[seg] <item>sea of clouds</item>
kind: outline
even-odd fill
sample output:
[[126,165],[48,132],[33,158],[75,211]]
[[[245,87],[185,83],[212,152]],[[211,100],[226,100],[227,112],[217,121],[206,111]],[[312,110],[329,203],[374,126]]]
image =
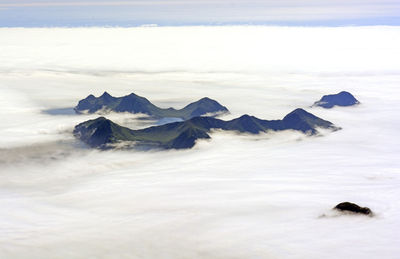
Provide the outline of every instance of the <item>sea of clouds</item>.
[[[237,27],[88,28],[0,29],[0,258],[396,258],[400,251],[400,187],[400,118],[400,27],[298,28],[241,26]],[[205,96],[218,100],[232,112],[222,119],[231,119],[247,113],[263,119],[280,119],[295,108],[302,108],[341,127],[341,132],[323,132],[323,136],[309,137],[294,131],[253,135],[214,131],[211,140],[200,140],[192,150],[146,151],[125,150],[105,151],[92,150],[73,138],[72,132],[74,125],[99,115],[76,115],[70,112],[79,100],[90,94],[99,95],[105,91],[117,97],[133,92],[145,97],[158,106],[180,108]],[[362,103],[355,107],[325,109],[309,107],[324,94],[336,93],[343,90],[351,92]],[[370,208],[376,213],[374,217],[338,215],[330,209],[342,201],[351,201]],[[157,123],[138,115],[113,113],[106,116],[116,122],[132,128],[142,128]]]

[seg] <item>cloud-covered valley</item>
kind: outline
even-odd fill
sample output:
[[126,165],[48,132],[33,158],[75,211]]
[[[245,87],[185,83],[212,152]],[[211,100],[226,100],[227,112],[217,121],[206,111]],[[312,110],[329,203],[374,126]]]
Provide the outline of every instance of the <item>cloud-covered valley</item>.
[[[399,167],[400,140],[398,136],[400,104],[400,40],[398,27],[298,28],[272,27],[169,27],[165,28],[0,29],[0,117],[2,122],[0,128],[0,258],[306,258],[396,258],[400,239]],[[74,125],[99,115],[49,114],[47,110],[73,108],[79,100],[90,94],[99,95],[105,91],[117,97],[133,92],[147,98],[160,107],[181,107],[205,96],[212,98],[229,108],[231,114],[221,117],[228,120],[247,113],[265,119],[279,119],[296,108],[302,108],[339,126],[342,130],[311,137],[292,131],[252,135],[215,131],[210,140],[200,140],[193,149],[180,151],[93,150],[86,147],[71,135]],[[310,108],[323,94],[336,93],[343,90],[353,93],[362,104],[354,107]],[[331,208],[342,201],[352,201],[370,208],[376,213],[376,217],[350,216],[330,216]],[[122,125],[137,129],[153,125],[154,121],[140,119],[141,115],[112,113],[105,116]]]

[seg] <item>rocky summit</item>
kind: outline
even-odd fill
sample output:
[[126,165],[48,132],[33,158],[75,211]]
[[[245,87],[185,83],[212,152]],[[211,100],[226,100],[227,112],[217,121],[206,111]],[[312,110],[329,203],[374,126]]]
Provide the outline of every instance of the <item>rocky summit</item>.
[[335,106],[351,106],[356,105],[360,103],[351,93],[344,91],[341,92],[337,94],[325,95],[319,100],[320,101],[315,102],[313,106],[319,106],[325,108],[331,108]]
[[343,212],[347,212],[356,214],[360,214],[371,215],[373,214],[369,207],[361,207],[358,205],[354,203],[348,202],[342,202],[334,207],[334,209]]
[[122,97],[113,97],[105,91],[101,96],[97,97],[90,95],[84,99],[79,101],[78,105],[74,109],[76,113],[94,113],[100,111],[128,112],[133,113],[142,113],[157,118],[167,118],[165,117],[179,118],[186,120],[198,116],[209,114],[216,114],[227,113],[228,109],[220,104],[216,101],[207,97],[201,99],[188,105],[181,109],[169,108],[165,109],[158,107],[145,98],[132,93]]
[[296,109],[287,115],[281,120],[264,120],[248,115],[244,115],[238,118],[228,121],[221,120],[211,117],[195,117],[189,120],[161,125],[138,130],[133,130],[119,125],[103,117],[81,123],[75,127],[74,132],[75,136],[87,144],[92,147],[104,149],[111,148],[117,144],[124,141],[131,142],[168,149],[179,149],[190,148],[194,146],[197,139],[206,139],[210,138],[208,133],[213,129],[218,129],[246,133],[257,134],[261,132],[287,130],[295,130],[312,135],[318,133],[317,129],[322,128],[336,130],[340,129],[330,122],[317,117],[310,113],[302,109]]

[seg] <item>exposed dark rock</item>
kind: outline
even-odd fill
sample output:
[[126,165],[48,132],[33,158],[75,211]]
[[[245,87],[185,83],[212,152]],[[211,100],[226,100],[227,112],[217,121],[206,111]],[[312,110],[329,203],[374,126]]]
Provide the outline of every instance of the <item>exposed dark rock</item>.
[[369,207],[361,207],[358,205],[354,203],[347,202],[343,202],[335,206],[334,209],[344,212],[349,212],[359,214],[371,215],[373,214]]
[[132,130],[118,125],[102,117],[84,122],[76,126],[74,130],[74,135],[92,147],[103,148],[108,147],[112,144],[124,141],[134,141],[142,144],[146,143],[150,145],[168,149],[172,148],[177,149],[190,148],[194,146],[197,139],[207,139],[211,137],[207,134],[213,129],[218,129],[243,132],[254,134],[271,130],[275,131],[291,129],[300,131],[309,134],[317,134],[317,128],[324,128],[334,130],[339,129],[330,122],[323,120],[301,109],[296,109],[281,120],[262,120],[253,116],[245,115],[229,121],[225,121],[211,117],[195,117],[187,121],[177,122],[147,128],[139,130]]
[[165,109],[157,107],[145,98],[132,93],[126,96],[120,97],[113,97],[105,91],[100,97],[97,97],[90,95],[86,98],[80,101],[74,109],[76,113],[94,113],[100,111],[111,111],[120,112],[141,113],[146,114],[158,118],[170,117],[179,118],[186,120],[197,116],[201,116],[210,113],[219,114],[228,112],[228,109],[220,104],[216,101],[206,97],[194,102],[179,110],[172,108]]
[[209,139],[210,137],[205,131],[198,129],[192,128],[188,128],[188,129],[184,131],[177,137],[172,141],[170,143],[170,148],[177,149],[181,149],[190,148],[194,146],[197,139]]
[[74,136],[78,138],[87,144],[91,147],[94,147],[104,149],[108,148],[108,144],[116,143],[121,140],[125,140],[126,141],[131,140],[135,140],[132,136],[133,131],[128,128],[119,125],[103,117],[99,117],[98,119],[92,120],[87,121],[76,126],[73,132]]
[[337,94],[328,95],[324,95],[319,101],[315,102],[313,106],[320,106],[324,108],[331,108],[335,106],[349,106],[356,105],[360,103],[351,93],[344,91],[341,92]]
[[340,129],[333,126],[331,122],[322,119],[310,113],[309,113],[302,109],[298,108],[293,111],[284,117],[282,121],[284,128],[288,128],[301,131],[305,133],[317,134],[317,127],[323,128]]

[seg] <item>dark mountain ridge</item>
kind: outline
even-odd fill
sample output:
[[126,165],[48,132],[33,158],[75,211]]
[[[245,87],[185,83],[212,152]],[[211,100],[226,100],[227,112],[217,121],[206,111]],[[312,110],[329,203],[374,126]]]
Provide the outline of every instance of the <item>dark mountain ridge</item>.
[[286,130],[290,129],[300,131],[306,134],[314,135],[318,133],[316,128],[324,128],[334,130],[340,129],[330,122],[317,117],[309,113],[302,109],[296,109],[287,115],[281,120],[265,120],[259,119],[253,116],[245,115],[229,121],[225,121],[211,117],[195,117],[189,120],[150,127],[138,130],[133,130],[119,125],[103,117],[81,123],[74,128],[74,135],[90,146],[103,149],[111,147],[114,144],[125,141],[131,141],[167,149],[177,149],[190,148],[194,146],[197,139],[207,139],[211,137],[207,134],[213,129],[217,129],[242,132],[245,133],[257,134],[261,132]]
[[325,95],[324,95],[319,101],[315,102],[313,106],[319,106],[325,108],[331,108],[335,106],[349,106],[356,105],[360,103],[351,93],[344,91],[341,92],[337,94]]
[[172,117],[181,118],[185,120],[198,116],[201,116],[210,113],[216,113],[216,114],[228,112],[228,109],[220,104],[218,102],[207,97],[201,99],[188,105],[181,109],[168,108],[166,109],[160,108],[153,104],[147,99],[132,93],[126,96],[120,97],[113,97],[105,91],[99,98],[91,95],[84,99],[79,101],[78,105],[74,109],[76,113],[94,113],[102,110],[119,112],[142,113],[158,118]]

